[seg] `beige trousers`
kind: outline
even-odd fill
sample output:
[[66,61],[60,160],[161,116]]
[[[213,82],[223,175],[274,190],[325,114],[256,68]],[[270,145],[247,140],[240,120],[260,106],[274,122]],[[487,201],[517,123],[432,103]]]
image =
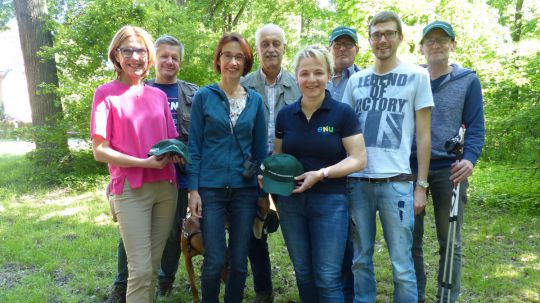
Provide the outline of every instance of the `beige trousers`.
[[146,183],[140,188],[132,189],[126,179],[122,195],[112,195],[115,214],[118,220],[120,231],[124,244],[128,261],[129,276],[127,286],[127,303],[153,302],[155,298],[155,287],[161,258],[175,215],[177,189],[174,184],[164,181],[152,183]]

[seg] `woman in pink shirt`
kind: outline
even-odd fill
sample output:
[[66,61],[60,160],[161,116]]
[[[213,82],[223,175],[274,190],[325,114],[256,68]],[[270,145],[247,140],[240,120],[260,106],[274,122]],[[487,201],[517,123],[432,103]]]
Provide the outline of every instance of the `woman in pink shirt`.
[[161,140],[174,138],[178,136],[168,105],[166,95],[158,89],[145,85],[143,81],[153,63],[155,56],[152,39],[148,33],[141,28],[130,26],[123,26],[115,35],[109,47],[108,58],[116,70],[117,79],[96,88],[92,108],[90,129],[94,156],[97,161],[107,163],[111,179],[110,186],[113,212],[117,217],[128,260],[129,278],[127,288],[127,302],[153,302],[155,287],[161,256],[174,218],[176,203],[175,171],[172,162],[179,162],[179,157],[147,157],[147,153],[154,144]]

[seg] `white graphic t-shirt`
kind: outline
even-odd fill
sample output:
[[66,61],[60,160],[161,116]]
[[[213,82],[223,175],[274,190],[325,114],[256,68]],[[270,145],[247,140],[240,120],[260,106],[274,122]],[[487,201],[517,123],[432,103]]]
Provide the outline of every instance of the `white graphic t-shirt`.
[[363,171],[350,175],[356,177],[365,177],[376,178],[389,177],[404,173],[411,173],[409,162],[410,153],[415,131],[415,111],[428,107],[434,106],[428,71],[416,65],[401,62],[396,68],[385,74],[378,74],[371,68],[364,69],[354,74],[349,80],[343,96],[342,102],[347,103],[352,106],[359,119],[366,146],[367,156],[367,166]]

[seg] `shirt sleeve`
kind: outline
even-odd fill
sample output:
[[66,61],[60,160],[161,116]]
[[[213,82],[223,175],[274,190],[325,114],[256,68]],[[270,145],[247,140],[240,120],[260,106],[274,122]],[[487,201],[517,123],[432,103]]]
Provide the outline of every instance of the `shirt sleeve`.
[[204,104],[203,96],[199,90],[194,96],[192,105],[190,127],[189,126],[188,146],[192,163],[188,165],[188,186],[189,190],[197,190],[199,186],[199,177],[202,151],[202,147],[204,136],[204,115],[203,102]]
[[267,139],[268,133],[267,126],[268,124],[265,117],[265,110],[263,104],[262,97],[258,94],[252,94],[258,99],[258,103],[257,110],[255,120],[255,125],[253,135],[254,140],[253,145],[253,150],[254,158],[258,161],[258,166],[263,161],[266,156],[267,150]]
[[92,106],[91,118],[90,127],[90,136],[92,140],[97,134],[107,140],[110,140],[111,129],[111,125],[110,106],[106,101],[106,97],[103,92],[101,88],[97,88],[94,94]]
[[359,121],[354,111],[349,105],[345,104],[343,104],[343,108],[344,108],[341,121],[342,121],[342,128],[341,137],[343,138],[362,133],[361,130]]
[[471,163],[475,164],[480,156],[485,140],[485,126],[483,104],[483,98],[481,89],[481,85],[478,78],[475,77],[468,89],[465,100],[463,115],[463,122],[467,128],[465,133],[464,144],[464,159],[471,161]]
[[417,111],[424,108],[429,107],[434,107],[433,95],[431,89],[429,74],[426,70],[422,70],[419,74],[419,79],[417,85],[415,103],[415,110]]

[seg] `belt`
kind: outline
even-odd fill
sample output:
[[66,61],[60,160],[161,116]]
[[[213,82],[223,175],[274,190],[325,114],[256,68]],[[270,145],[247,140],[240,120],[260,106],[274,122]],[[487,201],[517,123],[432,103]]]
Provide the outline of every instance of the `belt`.
[[348,177],[353,179],[370,183],[384,183],[400,181],[416,181],[416,175],[412,174],[400,174],[395,176],[384,178],[376,178],[356,177]]

